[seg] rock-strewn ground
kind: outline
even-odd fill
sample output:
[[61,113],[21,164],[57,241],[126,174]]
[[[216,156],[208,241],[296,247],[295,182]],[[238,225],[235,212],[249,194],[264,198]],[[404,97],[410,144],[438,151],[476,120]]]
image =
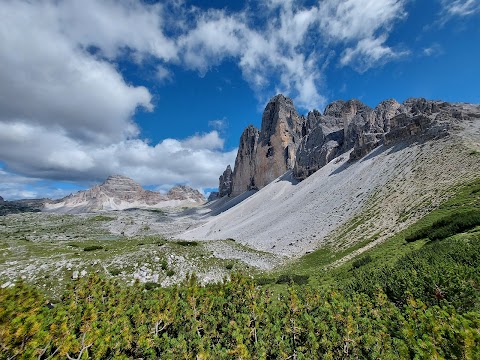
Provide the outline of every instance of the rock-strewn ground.
[[11,215],[0,217],[0,286],[9,286],[19,279],[38,285],[53,297],[58,296],[67,284],[91,272],[98,272],[121,280],[128,283],[137,279],[142,282],[150,282],[165,286],[182,281],[188,273],[196,273],[202,282],[220,281],[232,271],[246,271],[250,273],[271,268],[282,261],[277,256],[256,251],[230,240],[198,242],[183,242],[175,240],[176,234],[201,221],[202,209],[193,215],[191,210],[172,209],[163,211],[136,210],[103,212],[95,214],[82,214],[68,215],[44,213],[28,213]]

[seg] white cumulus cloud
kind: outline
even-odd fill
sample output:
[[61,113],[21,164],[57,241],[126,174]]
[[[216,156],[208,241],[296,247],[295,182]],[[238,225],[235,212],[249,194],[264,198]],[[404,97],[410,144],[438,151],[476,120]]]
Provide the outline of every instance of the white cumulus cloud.
[[[218,176],[226,165],[234,162],[235,150],[225,151],[223,138],[216,130],[182,139],[165,139],[153,145],[141,137],[135,114],[139,111],[155,111],[151,89],[127,82],[119,69],[119,61],[129,61],[141,68],[146,60],[156,62],[156,78],[164,85],[174,80],[173,69],[180,67],[192,69],[202,75],[225,60],[234,61],[260,101],[264,102],[275,92],[282,92],[293,98],[302,109],[321,108],[327,100],[324,94],[327,87],[324,69],[333,64],[352,67],[360,72],[407,54],[389,43],[389,35],[396,23],[405,17],[405,0],[324,0],[307,6],[303,2],[268,0],[235,12],[224,10],[195,8],[182,1],[170,1],[153,4],[138,0],[3,0],[0,4],[0,159],[10,171],[30,178],[78,181],[98,181],[113,173],[125,174],[146,185],[186,183],[197,188],[216,187]],[[470,0],[456,0],[449,8],[449,12],[468,13],[476,9]],[[221,131],[221,123],[213,122],[209,125]]]

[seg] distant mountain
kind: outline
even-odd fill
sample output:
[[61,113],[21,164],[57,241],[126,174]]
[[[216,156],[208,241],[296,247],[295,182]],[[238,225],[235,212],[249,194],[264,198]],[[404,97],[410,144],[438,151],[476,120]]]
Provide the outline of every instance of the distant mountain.
[[205,203],[205,198],[199,191],[186,186],[177,186],[171,189],[167,194],[163,194],[156,192],[143,189],[140,184],[127,177],[120,175],[114,175],[107,178],[105,182],[88,190],[77,192],[54,202],[45,204],[44,211],[71,213],[94,212],[104,210],[122,210],[130,208],[157,208],[199,205]]
[[4,215],[21,213],[28,212],[40,212],[45,203],[51,200],[46,199],[19,200],[13,201],[5,201],[0,195],[0,216],[4,216]]

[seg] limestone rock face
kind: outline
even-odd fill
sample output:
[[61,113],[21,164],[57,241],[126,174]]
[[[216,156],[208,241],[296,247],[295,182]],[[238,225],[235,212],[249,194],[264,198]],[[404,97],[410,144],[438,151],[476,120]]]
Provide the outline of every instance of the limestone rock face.
[[357,100],[344,101],[340,100],[332,103],[326,107],[323,116],[318,112],[309,113],[307,119],[315,115],[315,120],[312,124],[312,130],[304,135],[297,150],[294,171],[294,176],[298,179],[304,179],[325,165],[340,154],[353,146],[355,137],[363,131],[364,124],[368,121],[370,109],[369,107]]
[[70,212],[74,213],[89,212],[93,212],[103,210],[121,210],[131,208],[178,206],[200,204],[205,201],[203,195],[198,191],[186,186],[177,186],[173,188],[165,195],[160,193],[143,189],[140,184],[127,177],[120,175],[109,176],[103,184],[97,185],[88,190],[77,192],[54,202],[45,204],[44,209],[47,211]]
[[223,174],[219,177],[219,197],[230,196],[232,192],[233,182],[233,173],[231,168],[229,164]]
[[393,99],[382,101],[373,109],[356,99],[347,101],[337,100],[328,105],[322,114],[316,110],[309,112],[306,117],[298,114],[294,107],[292,100],[282,95],[276,95],[267,105],[262,117],[262,124],[260,132],[251,125],[242,133],[233,176],[233,186],[232,195],[235,196],[247,190],[261,188],[291,169],[295,178],[299,180],[304,179],[343,153],[350,152],[350,161],[358,160],[382,144],[389,145],[398,141],[409,140],[427,140],[448,135],[458,121],[468,120],[472,121],[480,118],[480,106],[472,104],[452,103],[415,98],[408,99],[401,104]]
[[240,138],[239,146],[235,162],[234,171],[232,177],[232,196],[236,196],[247,190],[254,189],[256,188],[255,180],[254,177],[256,168],[255,165],[255,159],[259,136],[259,130],[251,125],[249,125],[243,132]]
[[0,203],[4,203],[4,201],[3,197],[0,196]]
[[[353,150],[350,156],[351,160],[359,159],[384,142],[384,134],[390,131],[391,123],[391,119],[401,113],[406,111],[406,108],[393,99],[382,101],[375,109],[369,109],[363,118],[357,120],[356,124],[357,126],[350,134],[353,145]],[[350,144],[344,148],[348,150],[352,147],[350,142]]]
[[281,95],[277,95],[270,100],[266,107],[262,117],[262,124],[255,159],[255,168],[254,183],[259,188],[263,187],[290,169],[293,169],[295,162],[296,149],[301,137],[302,131],[303,120],[298,114],[291,99]]

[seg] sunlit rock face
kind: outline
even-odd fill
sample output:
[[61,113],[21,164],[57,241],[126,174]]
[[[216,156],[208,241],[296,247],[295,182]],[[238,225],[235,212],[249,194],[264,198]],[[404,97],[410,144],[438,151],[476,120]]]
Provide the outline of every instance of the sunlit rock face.
[[[261,130],[257,129],[251,125],[245,129],[241,137],[232,178],[232,190],[229,196],[236,196],[248,190],[262,188],[289,170],[293,170],[293,176],[298,180],[303,180],[342,154],[349,152],[348,157],[351,161],[358,160],[380,145],[389,145],[396,142],[410,139],[418,141],[446,136],[457,121],[480,118],[480,107],[474,104],[454,103],[428,100],[421,98],[412,98],[400,103],[393,99],[382,101],[374,109],[355,99],[346,101],[338,100],[327,105],[323,114],[316,110],[310,111],[306,117],[298,114],[291,99],[280,94],[271,99],[263,112]],[[221,176],[221,193],[228,193],[229,189],[228,176]]]

